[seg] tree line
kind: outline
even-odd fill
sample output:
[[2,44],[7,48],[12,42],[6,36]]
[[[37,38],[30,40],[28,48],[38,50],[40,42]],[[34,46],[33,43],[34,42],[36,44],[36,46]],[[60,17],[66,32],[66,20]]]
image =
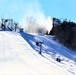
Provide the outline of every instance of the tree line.
[[[60,40],[58,41],[63,44],[65,46],[75,51],[76,51],[76,23],[72,21],[66,19],[62,21],[60,19],[54,18],[53,19],[53,27],[49,34],[52,35],[56,36],[54,37]],[[56,22],[54,25],[55,20]]]

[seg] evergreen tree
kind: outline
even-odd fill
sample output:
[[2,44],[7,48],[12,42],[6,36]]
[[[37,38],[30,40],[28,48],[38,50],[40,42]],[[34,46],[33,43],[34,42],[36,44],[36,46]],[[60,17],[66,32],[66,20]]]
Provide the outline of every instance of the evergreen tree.
[[[71,21],[67,21],[66,19],[62,22],[58,19],[56,20],[58,20],[57,24],[59,25],[54,25],[53,23],[53,28],[50,32],[49,34],[52,35],[50,34],[54,35],[57,39],[59,39],[60,42],[67,47],[68,47],[75,50],[76,52],[76,23]],[[54,19],[55,21],[55,18]]]

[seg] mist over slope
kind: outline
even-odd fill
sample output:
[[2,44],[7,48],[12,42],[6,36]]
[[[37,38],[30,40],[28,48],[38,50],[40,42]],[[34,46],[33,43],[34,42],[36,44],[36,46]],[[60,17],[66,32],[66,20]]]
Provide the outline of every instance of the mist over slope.
[[[43,34],[47,32],[49,33],[52,28],[53,24],[53,21],[51,17],[49,17],[45,20],[43,20],[45,21],[41,23],[36,21],[39,21],[37,20],[32,17],[28,17],[26,20],[25,24],[25,28],[24,28],[26,32],[33,33],[42,33]],[[42,21],[42,20],[41,19],[41,21]]]
[[[0,11],[0,18],[2,19],[3,18],[7,19],[11,19],[11,18],[18,22],[19,22],[20,27],[24,28],[26,30],[24,31],[30,32],[34,32],[34,33],[39,31],[40,33],[42,28],[42,33],[44,28],[46,32],[47,30],[49,33],[52,28],[52,18],[50,17],[48,16],[50,15],[46,16],[39,1],[37,0],[10,0],[12,1],[6,0],[8,1],[4,0],[0,0],[0,8],[1,6]],[[33,27],[35,28],[32,28]]]

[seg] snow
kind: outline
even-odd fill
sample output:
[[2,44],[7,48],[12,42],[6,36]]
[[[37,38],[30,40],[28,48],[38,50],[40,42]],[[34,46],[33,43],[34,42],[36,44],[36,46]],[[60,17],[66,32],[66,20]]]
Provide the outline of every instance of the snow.
[[[75,68],[76,66],[75,61],[74,61],[76,57],[76,53],[74,52],[73,52],[62,45],[53,40],[53,36],[49,36],[30,34],[22,32],[17,33],[17,32],[4,31],[0,31],[0,75],[3,74],[16,74],[21,75],[19,74],[23,75],[21,74],[28,75],[32,75],[36,74],[41,75],[76,75],[76,68]],[[42,47],[42,55],[39,54],[40,49],[36,44],[37,41],[43,42]],[[61,62],[57,62],[56,59],[58,57],[59,57],[63,60]]]

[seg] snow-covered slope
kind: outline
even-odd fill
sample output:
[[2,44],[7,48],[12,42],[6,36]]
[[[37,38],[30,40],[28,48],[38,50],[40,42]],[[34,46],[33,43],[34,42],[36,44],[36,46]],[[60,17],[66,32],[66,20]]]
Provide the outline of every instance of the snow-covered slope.
[[[35,74],[35,75],[37,74],[42,75],[40,74],[47,75],[76,75],[76,70],[75,68],[76,66],[74,61],[76,57],[76,54],[63,46],[59,44],[54,41],[52,36],[48,36],[34,35],[21,32],[22,33],[18,33],[7,31],[1,31],[0,34],[0,75],[3,74],[26,74],[24,75],[32,74],[30,75]],[[42,41],[44,42],[42,46],[42,55],[39,54],[39,47],[35,45],[36,41]],[[60,63],[56,61],[56,59],[57,55],[58,57],[59,55],[62,60]]]

